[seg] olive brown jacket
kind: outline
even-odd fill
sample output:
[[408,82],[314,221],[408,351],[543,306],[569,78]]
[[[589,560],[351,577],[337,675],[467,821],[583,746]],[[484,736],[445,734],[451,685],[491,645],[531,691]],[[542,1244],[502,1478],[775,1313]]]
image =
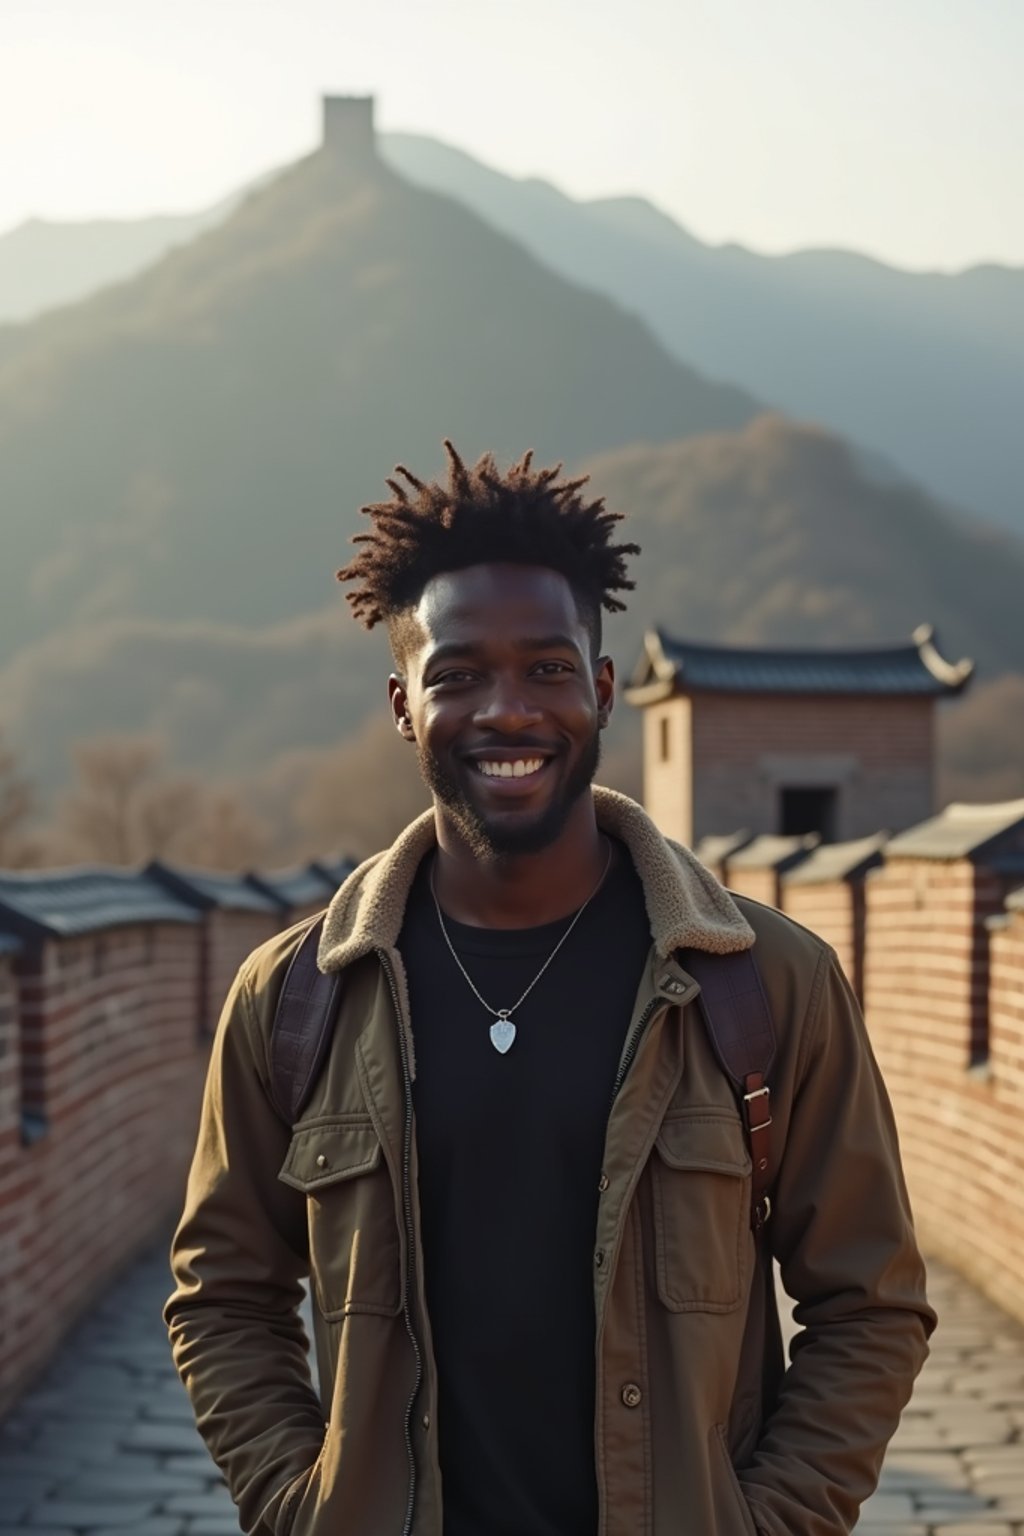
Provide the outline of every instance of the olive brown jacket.
[[[626,844],[643,885],[653,941],[630,1021],[623,1019],[623,1055],[607,1126],[592,1270],[596,1313],[594,1447],[602,1536],[838,1536],[851,1530],[924,1359],[934,1316],[927,1303],[889,1104],[854,997],[829,946],[773,909],[728,894],[690,852],[664,839],[637,804],[608,790],[592,790],[599,824]],[[345,881],[329,908],[320,945],[320,969],[345,971],[338,1021],[324,1068],[297,1124],[286,1124],[272,1105],[269,1037],[284,974],[308,924],[301,924],[257,949],[239,970],[216,1031],[183,1213],[171,1247],[175,1288],[164,1309],[176,1364],[191,1397],[198,1426],[252,1536],[443,1536],[437,1437],[437,1383],[421,1263],[412,1082],[415,1072],[414,1029],[397,941],[414,873],[436,839],[431,811]],[[753,945],[779,1040],[772,1075],[774,1185],[766,1240],[801,1324],[785,1374],[764,1348],[765,1273],[749,1223],[751,1162],[734,1093],[715,1058],[686,967],[686,950],[732,953]],[[310,1276],[319,1392],[313,1387],[299,1305]]]

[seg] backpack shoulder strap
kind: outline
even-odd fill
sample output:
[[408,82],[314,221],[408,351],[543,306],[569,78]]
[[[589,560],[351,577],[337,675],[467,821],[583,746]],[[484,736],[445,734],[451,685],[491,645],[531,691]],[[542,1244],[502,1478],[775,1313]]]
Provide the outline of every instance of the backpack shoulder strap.
[[322,973],[317,966],[317,953],[324,919],[322,914],[306,932],[288,967],[272,1025],[270,1048],[271,1091],[275,1107],[288,1124],[294,1124],[308,1101],[327,1051],[336,1018],[341,995],[341,973]]
[[776,1049],[775,1031],[762,979],[751,949],[723,956],[688,949],[684,966],[700,985],[699,1003],[712,1046],[721,1066],[738,1093],[752,1160],[751,1226],[758,1232],[770,1217],[771,1204],[768,1192],[773,1174],[771,1140],[771,1100],[768,1080]]

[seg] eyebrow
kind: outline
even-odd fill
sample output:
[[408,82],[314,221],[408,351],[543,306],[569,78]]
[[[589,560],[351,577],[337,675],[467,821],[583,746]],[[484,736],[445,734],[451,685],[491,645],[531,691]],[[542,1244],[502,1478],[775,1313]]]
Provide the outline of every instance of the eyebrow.
[[[547,650],[569,650],[579,655],[583,655],[577,642],[563,632],[546,636],[526,639],[515,642],[515,649],[525,653],[535,653]],[[484,642],[468,640],[464,642],[446,642],[439,645],[427,656],[427,666],[433,666],[444,660],[469,656],[479,649]]]

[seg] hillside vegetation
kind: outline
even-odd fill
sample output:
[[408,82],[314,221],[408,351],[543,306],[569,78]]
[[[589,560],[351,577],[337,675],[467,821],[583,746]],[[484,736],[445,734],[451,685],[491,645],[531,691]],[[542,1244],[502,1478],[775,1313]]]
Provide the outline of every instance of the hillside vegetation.
[[[645,626],[656,622],[679,635],[738,643],[873,644],[905,638],[920,621],[934,622],[947,657],[972,656],[980,670],[966,697],[944,708],[942,738],[954,792],[985,797],[1024,794],[1023,627],[1024,548],[1009,537],[949,521],[919,492],[876,484],[843,445],[818,430],[763,416],[743,430],[657,446],[632,446],[589,460],[593,488],[629,517],[629,533],[644,546],[628,611],[606,625],[606,647],[617,660],[620,681],[633,669]],[[404,805],[413,762],[382,755],[388,736],[363,725],[383,716],[389,659],[382,635],[367,636],[351,621],[339,590],[329,604],[305,617],[258,629],[196,621],[84,620],[27,648],[0,673],[0,712],[38,782],[50,790],[64,781],[72,741],[111,731],[139,730],[160,735],[179,770],[248,781],[258,790],[260,812],[306,836],[330,799],[325,787],[338,772],[338,808],[352,823],[366,808],[342,790],[358,760],[385,801],[392,772]],[[609,776],[635,790],[640,726],[635,712],[620,701],[608,738]]]
[[331,577],[362,502],[376,498],[398,455],[429,473],[442,466],[441,438],[448,434],[471,456],[487,445],[511,456],[533,445],[540,456],[573,459],[640,438],[659,440],[741,425],[757,411],[749,396],[708,382],[667,355],[641,323],[605,299],[573,287],[454,201],[410,186],[379,162],[354,167],[318,152],[250,195],[230,218],[132,281],[67,310],[0,332],[0,493],[6,545],[0,571],[0,665],[22,646],[76,620],[142,618],[266,625],[307,613],[331,596]]

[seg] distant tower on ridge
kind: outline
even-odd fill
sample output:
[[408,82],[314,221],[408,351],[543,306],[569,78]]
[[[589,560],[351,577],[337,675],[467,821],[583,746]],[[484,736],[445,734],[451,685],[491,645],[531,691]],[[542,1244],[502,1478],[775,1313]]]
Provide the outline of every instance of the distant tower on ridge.
[[366,163],[376,159],[376,147],[374,123],[374,98],[324,95],[322,99],[323,115],[323,148],[329,154],[343,159],[350,164]]

